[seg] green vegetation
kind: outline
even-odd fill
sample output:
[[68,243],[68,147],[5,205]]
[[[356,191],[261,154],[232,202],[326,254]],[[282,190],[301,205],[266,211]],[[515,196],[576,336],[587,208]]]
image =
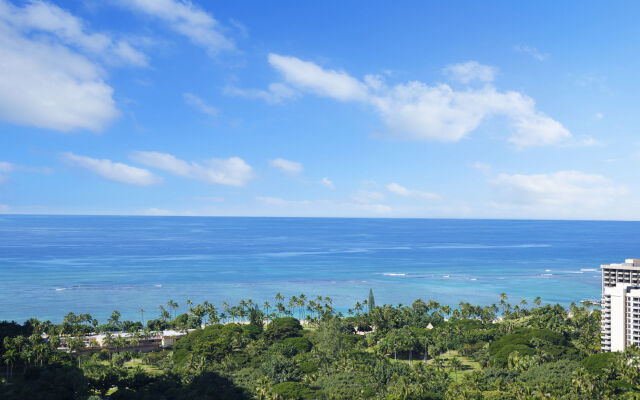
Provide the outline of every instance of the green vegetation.
[[[309,298],[303,294],[287,298],[277,293],[272,306],[268,301],[259,306],[249,299],[234,306],[224,303],[220,312],[209,302],[197,306],[187,299],[188,312],[180,313],[180,306],[174,299],[159,308],[160,316],[143,324],[145,310],[140,310],[141,321],[121,321],[119,312],[115,311],[104,325],[87,315],[68,314],[61,324],[31,320],[22,325],[9,322],[0,322],[0,356],[5,368],[0,379],[0,399],[194,399],[533,399],[640,399],[640,348],[630,348],[623,353],[599,353],[600,311],[588,305],[566,309],[558,305],[543,305],[537,298],[529,308],[525,301],[513,306],[503,293],[498,304],[484,307],[461,302],[455,310],[432,301],[417,300],[410,305],[377,305],[371,290],[365,300],[356,303],[345,316],[334,311],[330,297]],[[168,328],[182,330],[193,329],[170,349],[143,353],[128,350],[153,331]],[[93,332],[106,332],[108,349],[95,347],[86,350],[82,336]],[[132,332],[126,339],[112,332],[123,330]],[[68,351],[57,350],[61,343],[66,343]]]

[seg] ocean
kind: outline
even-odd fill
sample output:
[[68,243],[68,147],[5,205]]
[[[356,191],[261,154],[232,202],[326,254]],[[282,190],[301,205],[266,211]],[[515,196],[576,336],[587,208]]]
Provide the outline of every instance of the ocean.
[[277,291],[284,295],[331,296],[337,310],[344,311],[368,296],[369,288],[373,289],[377,304],[409,304],[417,298],[430,299],[454,306],[463,301],[479,304],[497,303],[500,292],[506,292],[513,304],[525,299],[530,302],[538,295],[545,302],[567,305],[573,301],[599,298],[601,289],[600,265],[640,256],[640,222],[500,220],[285,218],[96,216],[68,216],[0,215],[0,320],[23,321],[31,317],[59,322],[67,312],[89,313],[103,322],[115,308],[127,319],[140,319],[139,309],[145,309],[145,319],[158,317],[158,306],[174,299],[184,312],[187,298],[197,303],[207,300],[217,305],[251,298],[255,302],[273,301]]

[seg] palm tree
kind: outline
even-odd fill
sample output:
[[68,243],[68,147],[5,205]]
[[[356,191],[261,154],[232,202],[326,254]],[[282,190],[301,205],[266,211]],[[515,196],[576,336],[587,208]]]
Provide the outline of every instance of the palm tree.
[[141,322],[144,327],[144,313],[145,311],[142,307],[139,311],[141,314]]
[[257,380],[256,385],[256,398],[259,400],[267,400],[271,398],[270,393],[271,395],[271,384],[268,378],[264,376]]
[[290,299],[288,304],[289,314],[293,314],[292,313],[293,308],[297,305],[297,298],[294,294]]
[[[10,349],[5,351],[3,358],[7,367],[7,377],[10,378],[13,376],[13,366],[18,359],[18,355],[16,351],[14,349]],[[4,338],[8,340],[8,337]],[[7,348],[7,346],[4,347]]]
[[433,358],[433,362],[436,368],[436,369],[441,370],[444,366],[444,362],[442,358],[438,355]]
[[461,369],[463,365],[459,359],[457,358],[459,357],[453,357],[449,360],[449,364],[452,369],[456,372],[460,369]]
[[119,320],[121,315],[119,311],[118,310],[114,310],[108,321],[108,322],[110,325],[119,326]]
[[451,307],[447,305],[443,306],[440,307],[440,308],[444,314],[448,316],[451,312]]
[[533,303],[536,307],[540,307],[541,303],[541,296],[540,298],[539,296],[534,299]]
[[205,310],[208,317],[209,323],[215,323],[219,322],[219,319],[217,311],[214,305],[210,303],[207,303]]
[[112,346],[114,342],[113,339],[111,332],[106,332],[105,336],[103,339],[102,343],[103,347],[104,347],[108,348]]
[[160,305],[159,308],[161,314],[160,315],[161,320],[165,322],[166,322],[170,319],[170,315],[168,311],[165,309],[163,305]]
[[266,311],[267,316],[269,313],[270,307],[271,309],[271,304],[267,301],[265,301],[263,305],[263,310],[267,310]]
[[176,311],[179,306],[180,305],[176,302],[172,300],[168,300],[170,301],[166,304],[173,310],[173,316],[174,320],[176,316]]
[[298,300],[297,304],[300,308],[301,319],[304,319],[305,315],[305,308],[304,308],[306,304],[306,295],[302,294],[300,294],[298,298]]

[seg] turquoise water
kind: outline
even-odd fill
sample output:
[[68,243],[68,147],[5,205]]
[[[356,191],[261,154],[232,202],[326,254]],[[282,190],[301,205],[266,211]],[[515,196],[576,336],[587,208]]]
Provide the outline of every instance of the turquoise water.
[[496,303],[500,292],[506,292],[514,302],[539,296],[546,302],[567,303],[600,296],[600,263],[621,262],[625,258],[640,257],[640,222],[626,222],[468,220],[272,218],[61,216],[0,216],[0,318],[21,321],[33,316],[58,322],[69,311],[88,313],[104,319],[116,308],[127,318],[139,319],[139,308],[147,309],[147,317],[156,317],[158,306],[174,298],[183,308],[187,298],[197,302],[208,300],[217,304],[251,298],[255,301],[273,300],[275,293],[331,296],[339,309],[343,310],[366,297],[371,287],[378,303],[408,303],[419,297],[453,305],[462,300],[485,304]]

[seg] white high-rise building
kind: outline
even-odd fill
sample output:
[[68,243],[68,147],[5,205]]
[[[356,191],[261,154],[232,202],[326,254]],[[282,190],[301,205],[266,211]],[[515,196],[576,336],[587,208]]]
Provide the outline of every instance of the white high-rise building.
[[601,347],[603,351],[622,351],[628,346],[634,344],[640,345],[640,259],[626,259],[624,263],[616,264],[601,265],[602,271],[602,328]]

